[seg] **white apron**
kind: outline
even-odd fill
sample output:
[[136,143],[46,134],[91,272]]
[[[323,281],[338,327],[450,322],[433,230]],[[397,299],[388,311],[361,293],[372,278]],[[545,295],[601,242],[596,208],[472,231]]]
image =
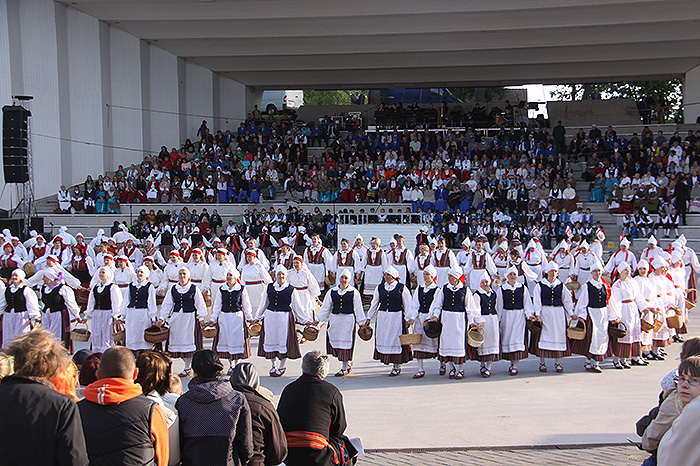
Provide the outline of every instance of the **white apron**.
[[369,265],[365,267],[364,284],[364,296],[372,297],[377,286],[382,282],[383,276],[383,266],[371,266]]
[[478,353],[480,356],[491,355],[500,353],[499,319],[498,315],[489,315],[485,316],[482,316],[486,321],[482,324],[484,332],[484,342],[478,349]]
[[442,331],[439,340],[439,354],[444,357],[466,357],[466,344],[467,318],[466,312],[456,312],[443,310],[441,314]]
[[608,349],[609,341],[608,329],[609,319],[607,307],[598,309],[588,307],[588,315],[591,320],[593,328],[588,330],[591,332],[591,343],[589,349],[589,353],[596,355],[605,355]]
[[334,349],[341,350],[350,350],[353,346],[353,337],[355,329],[356,318],[354,314],[333,314],[331,313],[329,317],[329,322],[327,332],[330,344]]
[[279,312],[268,310],[265,311],[263,323],[264,329],[264,335],[263,350],[268,353],[278,352],[285,355],[288,352],[287,343],[289,328],[289,320],[291,311],[287,312]]
[[568,323],[567,320],[567,314],[563,306],[556,307],[543,305],[540,313],[540,317],[542,321],[542,329],[538,347],[543,350],[556,351],[567,351],[567,342],[566,331]]
[[243,354],[245,350],[245,335],[244,331],[245,321],[245,317],[242,311],[228,313],[226,312],[221,312],[218,317],[219,328],[217,352],[227,352],[231,354]]
[[384,354],[401,354],[402,348],[399,337],[403,332],[403,312],[396,312],[380,311],[377,313],[375,341],[377,352]]
[[[23,312],[3,312],[2,331],[2,347],[7,347],[16,337],[28,332],[31,330],[30,324],[29,311]],[[57,339],[61,340],[62,338],[60,312],[53,313],[59,315],[57,332],[52,332]]]
[[525,311],[521,309],[515,310],[506,310],[504,309],[500,315],[500,334],[502,351],[505,353],[512,353],[525,351],[525,338],[526,318]]
[[[91,343],[93,352],[102,352],[102,353],[114,345],[114,340],[112,335],[113,331],[113,310],[101,310],[95,309],[92,314]],[[61,321],[60,312],[52,313],[58,323],[59,327]]]
[[168,347],[169,351],[173,352],[184,353],[192,352],[196,351],[195,336],[194,337],[195,327],[198,324],[196,316],[196,312],[186,313],[181,311],[173,313],[170,319],[170,331]]
[[134,350],[144,350],[151,349],[152,344],[145,341],[144,336],[144,331],[151,326],[151,318],[148,313],[148,309],[141,309],[129,308],[127,307],[125,311],[125,330],[126,342],[125,346],[129,349]]
[[414,323],[414,333],[422,335],[422,339],[420,345],[412,345],[412,351],[431,353],[437,353],[438,351],[439,337],[435,338],[428,338],[424,332],[424,322],[430,317],[430,313],[418,313]]

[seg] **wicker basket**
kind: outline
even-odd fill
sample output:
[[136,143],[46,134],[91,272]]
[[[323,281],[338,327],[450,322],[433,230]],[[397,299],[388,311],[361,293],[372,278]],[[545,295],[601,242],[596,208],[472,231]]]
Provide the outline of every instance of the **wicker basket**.
[[644,319],[642,319],[641,322],[641,328],[642,332],[650,332],[650,331],[654,330],[654,324],[650,323]]
[[25,273],[27,279],[31,277],[35,274],[35,267],[34,263],[30,262],[26,262],[23,267],[23,269]]
[[675,315],[669,316],[666,317],[666,322],[667,326],[671,329],[679,329],[683,327],[684,321],[681,309],[672,309],[675,311]]
[[566,283],[565,287],[571,291],[576,291],[580,289],[580,283],[577,281],[570,281]]
[[361,325],[358,329],[358,336],[364,341],[368,341],[372,338],[373,334],[373,330],[369,325],[365,326]]
[[627,327],[624,322],[620,322],[615,324],[609,324],[608,332],[610,337],[614,339],[619,339],[624,338],[627,334]]
[[119,322],[115,322],[113,326],[113,331],[112,335],[115,342],[116,343],[125,343],[125,327],[123,323]]
[[654,320],[653,330],[654,332],[658,332],[662,330],[665,324],[665,321],[663,320],[659,320],[655,315],[655,322]]
[[533,321],[528,319],[526,323],[526,326],[529,331],[533,334],[537,335],[541,333],[542,327],[542,323],[539,321]]
[[[85,342],[89,341],[91,334],[90,330],[87,328],[87,324],[81,324],[79,323],[70,333],[71,340],[79,342]],[[85,327],[77,327],[80,325]]]
[[[696,303],[695,303],[691,301],[686,298],[685,301],[685,303],[686,309],[691,310],[695,307]],[[686,290],[686,297],[687,295],[687,294],[692,292],[696,292],[698,291],[694,288],[690,288]]]
[[164,296],[162,296],[156,295],[156,301],[157,305],[162,305],[162,304],[164,300]]
[[202,335],[203,337],[208,339],[213,338],[215,338],[218,333],[218,326],[215,324],[206,324],[202,329]]
[[336,274],[333,272],[328,271],[324,281],[327,286],[332,286],[335,284],[336,280]]
[[144,330],[144,340],[149,343],[160,343],[168,340],[170,331],[167,326],[158,326],[154,325]]
[[262,325],[259,323],[253,323],[249,325],[248,330],[250,336],[255,337],[259,336],[261,333],[262,329]]
[[575,327],[567,326],[567,337],[572,340],[581,340],[585,339],[586,333],[586,327],[584,322],[579,321]]
[[[407,333],[409,334],[404,334],[399,336],[400,340],[402,346],[419,345],[422,341],[422,334]],[[410,327],[408,331],[413,331]]]
[[470,329],[467,333],[468,341],[468,345],[472,347],[477,348],[481,346],[484,342],[484,329]]
[[318,338],[319,330],[316,326],[309,324],[310,325],[306,325],[302,333],[304,338],[309,341],[314,341]]
[[497,278],[493,282],[493,287],[497,288],[501,286],[502,286],[502,280]]

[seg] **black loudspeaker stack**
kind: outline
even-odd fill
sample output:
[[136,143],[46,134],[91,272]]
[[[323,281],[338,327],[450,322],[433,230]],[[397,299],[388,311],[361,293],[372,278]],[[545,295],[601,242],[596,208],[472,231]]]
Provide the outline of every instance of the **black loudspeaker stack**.
[[28,119],[31,114],[28,110],[20,106],[5,106],[2,108],[3,116],[3,159],[4,177],[6,183],[24,183],[29,180],[28,159]]

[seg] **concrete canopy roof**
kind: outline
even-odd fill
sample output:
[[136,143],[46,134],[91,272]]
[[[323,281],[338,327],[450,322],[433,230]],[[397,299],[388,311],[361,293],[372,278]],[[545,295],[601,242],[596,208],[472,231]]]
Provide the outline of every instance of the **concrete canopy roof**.
[[510,0],[487,1],[439,0],[311,0],[305,1],[283,0],[58,0],[163,49],[247,85],[268,89],[320,89],[449,86],[499,86],[532,83],[554,84],[679,78],[700,63],[700,3],[696,0]]

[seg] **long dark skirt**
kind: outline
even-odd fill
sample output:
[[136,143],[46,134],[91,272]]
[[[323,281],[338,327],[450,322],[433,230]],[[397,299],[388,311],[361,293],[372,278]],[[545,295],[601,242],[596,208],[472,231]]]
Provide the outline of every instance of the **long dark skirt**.
[[263,320],[262,328],[258,348],[258,355],[267,359],[271,359],[275,358],[282,359],[297,359],[301,358],[301,355],[298,341],[296,337],[296,328],[293,313],[289,312],[288,332],[287,339],[287,352],[283,354],[277,351],[269,352],[264,352],[265,330],[265,321]]
[[605,354],[601,355],[598,355],[590,353],[590,346],[592,339],[592,321],[589,315],[586,321],[586,337],[582,340],[576,340],[568,339],[568,346],[570,354],[577,354],[582,355],[589,359],[597,361],[602,361],[607,357],[613,356],[610,343],[608,344],[608,348]]
[[[400,353],[396,354],[386,354],[378,352],[375,345],[375,349],[373,359],[381,361],[384,364],[403,364],[408,362],[412,360],[412,354],[410,345],[402,345],[402,349]],[[402,334],[408,334],[408,325],[404,319],[403,321],[402,330]]]

